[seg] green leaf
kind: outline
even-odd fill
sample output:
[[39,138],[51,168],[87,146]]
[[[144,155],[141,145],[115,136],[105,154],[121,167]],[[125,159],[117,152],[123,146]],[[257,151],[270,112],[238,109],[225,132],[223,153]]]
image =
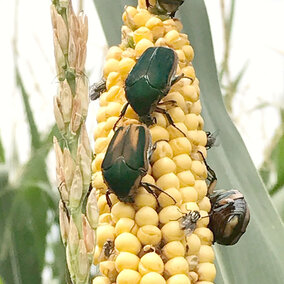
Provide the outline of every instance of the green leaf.
[[129,5],[136,6],[137,4],[137,0],[110,0],[94,0],[95,5],[98,12],[99,17],[105,33],[105,36],[109,45],[109,46],[118,44],[120,42],[121,36],[120,32],[122,24],[122,13],[124,9],[125,5]]
[[276,170],[277,178],[276,182],[270,191],[271,194],[273,194],[284,186],[284,163],[283,165],[284,157],[284,135],[282,135],[272,152],[272,162],[274,165]]
[[[237,283],[248,284],[256,283],[261,284],[273,283],[282,284],[284,277],[283,265],[284,261],[284,229],[280,219],[254,166],[240,136],[228,115],[225,109],[218,81],[210,29],[204,1],[200,0],[186,0],[181,8],[181,15],[185,33],[187,33],[195,51],[194,66],[200,82],[202,104],[206,130],[212,131],[219,130],[221,145],[210,150],[208,161],[218,176],[218,188],[238,188],[245,196],[251,210],[251,220],[246,233],[241,239],[238,244],[231,247],[223,247],[215,244],[217,271],[216,284],[233,284]],[[103,1],[109,4],[100,4],[101,0],[94,0],[109,44],[115,44],[119,43],[120,34],[117,26],[120,22],[123,1],[114,0],[114,1]]]
[[29,126],[30,127],[31,143],[32,148],[35,149],[39,148],[40,144],[40,136],[38,131],[37,126],[34,119],[33,114],[29,101],[29,96],[26,90],[21,76],[17,67],[16,67],[15,73],[16,71],[16,79],[17,85],[20,89],[22,96],[26,113]]
[[5,163],[5,151],[3,146],[1,136],[0,138],[0,163]]
[[28,187],[13,188],[8,187],[0,192],[0,224],[2,229],[0,232],[0,275],[4,278],[6,283],[41,283],[41,275],[45,262],[46,236],[50,229],[51,224],[47,217],[48,211],[55,210],[54,202],[50,199],[50,195],[46,193],[46,190],[38,186],[30,186]]
[[187,33],[195,51],[194,66],[200,82],[203,116],[207,130],[213,130],[220,129],[219,137],[222,144],[209,152],[209,163],[214,169],[218,177],[218,188],[238,188],[245,196],[251,210],[251,220],[246,233],[237,245],[230,247],[215,246],[218,269],[216,284],[224,283],[228,284],[239,283],[245,284],[258,283],[283,283],[284,273],[282,268],[284,261],[284,248],[283,244],[284,234],[283,225],[262,183],[240,136],[225,110],[219,86],[209,23],[204,1],[200,0],[189,0],[182,5],[181,14],[185,34]]

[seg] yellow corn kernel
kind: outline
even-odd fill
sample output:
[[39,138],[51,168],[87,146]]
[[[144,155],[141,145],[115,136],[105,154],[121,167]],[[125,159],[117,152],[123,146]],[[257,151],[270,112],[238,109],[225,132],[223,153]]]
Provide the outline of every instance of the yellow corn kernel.
[[111,284],[110,280],[106,277],[104,276],[97,276],[97,277],[93,279],[92,284]]
[[127,57],[123,58],[119,63],[119,67],[118,65],[120,74],[123,77],[121,78],[125,78],[129,75],[128,74],[131,70],[135,64],[136,63],[133,59]]
[[180,191],[182,198],[183,201],[186,202],[196,202],[198,198],[198,194],[194,187],[183,187],[178,191]]
[[147,10],[141,9],[133,18],[133,20],[136,26],[138,27],[145,26],[146,22],[151,18],[151,16],[149,12]]
[[110,224],[112,221],[111,214],[109,213],[104,213],[100,215],[99,218],[99,224],[103,224],[105,223]]
[[155,45],[148,39],[144,38],[142,39],[136,44],[135,48],[136,54],[137,56],[141,56],[144,52],[144,51],[150,47],[152,47]]
[[115,247],[118,251],[129,252],[137,255],[139,252],[141,248],[141,244],[137,238],[137,237],[130,233],[126,232],[124,232],[116,237],[115,242]]
[[198,255],[199,261],[201,263],[207,262],[212,263],[214,262],[214,252],[212,247],[207,245],[202,245],[200,248]]
[[176,170],[176,165],[173,160],[168,157],[165,157],[160,159],[153,164],[152,170],[153,176],[157,179],[163,175],[171,172],[175,172]]
[[138,229],[137,236],[142,245],[150,245],[154,246],[159,244],[162,238],[162,234],[160,229],[157,227],[153,225],[145,225]]
[[186,241],[187,245],[187,249],[186,253],[189,255],[193,255],[199,252],[201,246],[201,242],[198,236],[194,233],[189,236],[188,236]]
[[118,274],[116,270],[114,261],[103,261],[102,263],[101,261],[99,265],[101,273],[108,278],[111,282],[115,281],[116,278]]
[[152,141],[155,142],[159,140],[164,140],[168,141],[169,139],[169,135],[168,131],[164,128],[160,126],[156,125],[150,127],[150,132],[152,137]]
[[180,187],[180,183],[178,177],[173,173],[169,173],[162,176],[158,179],[156,183],[158,187],[159,187],[164,190],[168,189],[173,187],[178,188]]
[[172,241],[181,241],[184,237],[184,233],[180,228],[180,223],[177,221],[171,221],[167,223],[161,228],[163,238],[166,243]]
[[162,208],[166,207],[170,205],[179,205],[182,203],[182,199],[181,194],[178,189],[177,189],[173,187],[165,190],[164,191],[165,193],[162,192],[159,196],[158,199],[159,204]]
[[116,46],[112,46],[108,51],[106,57],[107,62],[110,59],[120,60],[121,59],[122,49],[120,47]]
[[121,202],[119,202],[112,206],[111,213],[113,221],[116,222],[121,218],[127,218],[134,219],[135,214],[135,210],[131,205]]
[[135,197],[135,204],[138,209],[140,208],[144,208],[142,207],[147,206],[155,209],[157,206],[157,202],[155,198],[152,194],[148,193],[149,192],[141,191],[143,192],[138,192]]
[[131,233],[135,235],[137,234],[138,228],[137,224],[135,224],[134,220],[129,218],[120,218],[117,222],[115,226],[115,233],[117,237],[119,235],[126,232],[128,233]]
[[173,205],[163,208],[159,213],[159,220],[161,224],[166,224],[170,221],[175,221],[179,220],[182,216],[182,213],[178,206],[174,205]]
[[197,228],[195,231],[195,233],[200,239],[202,245],[211,245],[213,241],[213,234],[208,228],[200,227],[202,228]]
[[177,274],[172,276],[167,280],[167,282],[165,283],[170,284],[191,284],[191,282],[189,278],[184,274]]
[[114,240],[114,235],[115,237],[114,231],[114,227],[108,224],[102,224],[104,225],[100,225],[97,230],[97,245],[101,247],[103,246],[106,241],[110,240]]
[[151,160],[153,163],[157,161],[157,160],[162,158],[165,157],[173,158],[173,152],[171,146],[165,141],[159,141],[156,145],[156,149],[152,155]]
[[176,170],[177,172],[181,172],[187,169],[191,168],[192,162],[192,160],[188,154],[181,154],[177,156],[176,155],[173,159],[173,163],[174,162],[176,166]]
[[140,40],[145,39],[146,39],[152,42],[153,42],[153,36],[151,32],[148,28],[143,26],[143,27],[138,28],[133,34],[133,39],[136,45]]
[[187,138],[185,137],[178,137],[180,138],[176,138],[170,141],[169,143],[173,151],[174,156],[175,156],[186,153],[190,153],[192,149],[191,144]]
[[188,263],[184,257],[174,257],[166,262],[165,267],[165,272],[167,276],[171,276],[177,274],[187,274],[189,270],[189,268]]
[[146,274],[141,278],[140,284],[154,284],[152,283],[159,284],[166,284],[166,282],[165,280],[159,273],[155,272],[150,272]]
[[203,210],[207,212],[210,212],[211,208],[210,198],[209,200],[209,198],[205,196],[202,200],[198,202],[198,207],[199,205],[200,210]]
[[164,256],[168,259],[171,259],[175,257],[184,257],[185,253],[185,248],[183,244],[179,241],[172,241],[170,242],[169,242],[163,247],[162,252]]
[[129,269],[123,269],[118,275],[116,281],[117,284],[139,284],[140,282],[141,277],[139,273],[137,271]]
[[115,59],[111,58],[107,60],[104,67],[103,72],[104,73],[104,77],[106,77],[110,74],[108,73],[114,72],[118,72],[119,70],[119,61]]
[[135,219],[136,224],[141,227],[147,225],[152,225],[157,226],[158,224],[159,218],[157,213],[153,208],[146,206],[144,207],[143,207],[136,212]]
[[140,260],[136,255],[128,252],[121,252],[117,257],[115,261],[115,266],[117,271],[120,272],[125,269],[129,269],[136,270],[137,272],[139,262]]
[[138,269],[141,275],[144,275],[150,272],[155,272],[161,274],[163,273],[164,269],[164,264],[160,256],[154,252],[152,252],[145,254],[140,260],[140,261]]
[[207,281],[211,282],[214,281],[214,280],[216,276],[216,269],[214,265],[215,264],[209,263],[200,263],[197,268],[197,272],[199,276],[199,280],[203,281]]

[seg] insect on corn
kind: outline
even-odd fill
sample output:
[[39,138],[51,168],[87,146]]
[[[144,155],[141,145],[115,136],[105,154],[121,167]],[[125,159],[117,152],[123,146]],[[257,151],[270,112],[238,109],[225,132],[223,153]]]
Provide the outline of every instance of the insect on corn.
[[111,201],[109,196],[112,192],[115,193],[118,199],[126,203],[133,203],[134,199],[135,193],[139,186],[143,187],[157,198],[157,196],[153,188],[168,195],[163,190],[152,184],[146,182],[142,182],[142,177],[146,175],[148,170],[150,156],[152,151],[151,140],[151,136],[149,131],[145,126],[132,124],[125,127],[119,127],[116,131],[109,145],[104,159],[102,163],[102,172],[105,182],[108,186],[108,190],[106,196],[109,207],[111,207]]

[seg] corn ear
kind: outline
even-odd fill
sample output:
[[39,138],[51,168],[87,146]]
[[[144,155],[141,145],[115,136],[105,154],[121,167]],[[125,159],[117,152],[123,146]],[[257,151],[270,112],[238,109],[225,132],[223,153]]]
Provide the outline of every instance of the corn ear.
[[[207,171],[199,151],[206,157],[207,136],[203,129],[204,122],[200,114],[201,110],[199,83],[192,65],[194,53],[186,34],[181,33],[182,25],[179,20],[167,18],[163,20],[147,11],[144,0],[140,0],[137,8],[133,7],[126,7],[122,17],[124,24],[122,28],[122,43],[118,46],[114,46],[109,49],[103,71],[107,89],[100,97],[100,108],[97,114],[97,127],[94,134],[96,156],[92,165],[92,184],[97,193],[99,213],[99,224],[97,232],[97,245],[95,251],[94,264],[99,264],[101,276],[94,279],[92,283],[165,283],[169,284],[182,283],[193,283],[206,284],[213,283],[216,273],[214,263],[214,253],[212,248],[213,234],[207,227],[210,218],[202,218],[197,223],[197,227],[192,234],[186,234],[180,227],[180,218],[185,213],[196,210],[203,216],[207,215],[211,208],[207,193],[207,186],[205,182]],[[174,198],[176,203],[166,195],[162,193],[158,196],[159,208],[156,199],[142,188],[138,189],[134,204],[121,203],[112,193],[112,210],[108,207],[105,194],[107,189],[102,177],[101,164],[108,145],[113,134],[113,127],[125,102],[124,82],[139,56],[150,46],[167,46],[175,50],[179,59],[177,74],[183,73],[187,76],[174,85],[163,101],[172,100],[177,101],[177,106],[167,108],[175,125],[185,133],[186,137],[169,124],[162,114],[154,113],[157,123],[149,127],[153,142],[163,139],[168,141],[160,141],[152,157],[150,170],[143,180],[157,185]],[[135,112],[129,107],[124,119],[124,124],[139,123]],[[113,244],[113,249],[109,250],[107,244]]]

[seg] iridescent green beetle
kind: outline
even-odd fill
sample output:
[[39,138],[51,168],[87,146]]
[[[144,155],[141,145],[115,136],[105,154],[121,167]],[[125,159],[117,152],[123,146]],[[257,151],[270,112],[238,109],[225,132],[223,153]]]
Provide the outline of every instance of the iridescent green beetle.
[[142,178],[146,175],[149,167],[149,161],[152,153],[155,148],[155,143],[153,147],[152,146],[150,132],[146,126],[142,125],[131,124],[127,126],[118,128],[114,134],[107,149],[102,165],[102,172],[104,180],[108,187],[106,194],[106,199],[110,208],[112,204],[109,195],[114,192],[120,201],[128,203],[133,203],[136,192],[139,186],[143,187],[157,199],[157,196],[155,192],[152,188],[164,193],[170,197],[175,201],[171,196],[158,187],[147,182],[142,182]]
[[[125,82],[125,94],[127,101],[122,110],[119,119],[114,125],[114,129],[119,121],[125,114],[128,107],[130,105],[138,115],[141,122],[149,126],[155,123],[155,119],[153,116],[153,112],[158,112],[165,115],[170,125],[171,125],[181,132],[185,136],[186,136],[179,128],[175,126],[174,122],[168,112],[159,106],[164,105],[169,105],[176,106],[176,102],[170,100],[164,103],[160,102],[168,93],[172,86],[181,79],[185,77],[183,74],[177,76],[176,73],[178,62],[178,57],[176,53],[173,49],[166,47],[150,47],[144,52],[138,60],[129,74]],[[106,83],[104,79],[91,87],[89,96],[93,100],[97,99],[102,92],[106,90]]]

